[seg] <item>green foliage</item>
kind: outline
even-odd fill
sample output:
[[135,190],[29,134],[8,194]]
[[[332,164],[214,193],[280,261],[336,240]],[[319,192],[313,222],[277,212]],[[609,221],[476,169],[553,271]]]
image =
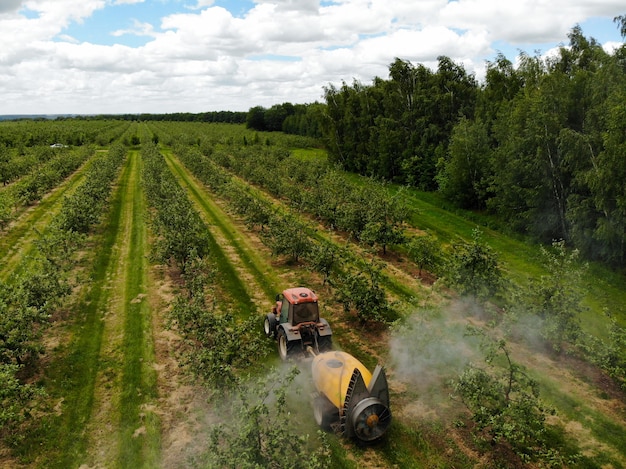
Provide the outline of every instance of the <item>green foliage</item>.
[[[253,315],[240,322],[228,311],[222,311],[211,287],[215,276],[215,270],[208,258],[197,257],[188,260],[184,270],[183,278],[185,290],[175,298],[169,317],[171,322],[185,339],[190,348],[184,355],[184,361],[195,376],[200,378],[211,388],[224,391],[230,389],[240,381],[242,372],[251,364],[251,357],[260,358],[265,352],[263,337],[258,332],[257,318]],[[229,308],[225,303],[223,308]]]
[[261,232],[261,236],[265,245],[270,248],[273,256],[286,256],[294,262],[298,262],[299,259],[306,256],[311,251],[312,243],[307,231],[306,227],[295,219],[287,215],[285,216],[277,215],[271,218],[269,229]]
[[370,322],[388,323],[395,319],[393,309],[386,296],[385,289],[381,284],[382,266],[374,259],[370,262],[365,262],[364,268],[338,274],[336,279],[330,282],[335,289],[335,298],[344,306],[344,312],[355,311],[361,325]]
[[482,241],[482,232],[477,228],[472,231],[472,241],[454,244],[447,264],[444,282],[463,295],[470,295],[475,298],[484,301],[490,298],[501,290],[503,283],[503,274],[499,265],[496,253]]
[[323,285],[326,285],[329,281],[337,266],[340,261],[340,249],[336,246],[328,242],[317,242],[312,244],[312,246],[307,256],[307,261],[310,268],[314,271],[320,273],[323,277]]
[[20,367],[16,365],[10,364],[0,363],[0,438],[4,439],[10,436],[17,429],[18,425],[26,419],[29,415],[29,408],[34,398],[43,394],[40,388],[27,384],[22,384],[16,377]]
[[454,384],[454,394],[463,402],[470,412],[471,419],[474,424],[473,431],[479,440],[499,447],[504,451],[508,445],[524,463],[547,458],[554,458],[559,453],[548,447],[546,440],[546,426],[545,419],[549,412],[539,398],[539,388],[537,382],[528,376],[522,366],[512,361],[510,352],[505,341],[492,339],[482,330],[472,330],[470,334],[482,336],[481,347],[485,355],[486,367],[480,367],[472,364],[468,365]]
[[204,224],[184,192],[180,187],[167,167],[164,159],[154,144],[148,143],[142,146],[141,154],[144,160],[143,181],[149,203],[156,209],[153,218],[155,230],[159,236],[155,249],[158,258],[167,262],[175,262],[178,266],[183,267],[194,257],[203,257],[208,253],[209,245],[207,234]]
[[389,67],[390,80],[375,79],[372,85],[366,86],[356,81],[350,86],[345,83],[338,89],[332,85],[325,88],[325,96],[327,111],[323,132],[331,161],[337,163],[347,170],[400,182],[406,182],[424,189],[435,189],[436,161],[445,154],[450,134],[454,125],[460,116],[472,117],[478,88],[474,78],[466,73],[462,66],[454,63],[447,57],[438,57],[438,71],[432,72],[422,64],[416,66],[398,58]]
[[579,338],[578,345],[583,351],[587,359],[599,366],[602,369],[613,379],[620,388],[626,391],[626,328],[619,325],[615,319],[609,314],[605,312],[609,320],[609,332],[608,337],[601,339],[589,334],[584,334]]
[[244,387],[237,388],[230,409],[224,409],[227,413],[229,423],[220,424],[213,430],[204,459],[195,464],[199,467],[215,468],[252,469],[263,468],[320,469],[331,466],[329,446],[323,433],[319,432],[320,446],[314,448],[308,436],[302,436],[299,428],[299,424],[287,410],[287,394],[295,384],[294,379],[299,372],[295,366],[285,375],[281,375],[275,370],[266,377],[258,380],[248,388]]
[[423,269],[426,269],[433,273],[437,274],[440,267],[443,261],[443,253],[439,241],[433,236],[429,234],[418,236],[413,236],[407,244],[407,251],[409,259],[415,263],[419,269],[419,275],[421,275]]
[[42,348],[39,342],[41,335],[42,325],[48,320],[48,314],[34,307],[19,303],[19,292],[5,287],[0,292],[0,363],[9,365],[14,364],[20,365],[33,362],[38,356]]
[[[300,104],[294,105],[287,102],[286,103],[273,105],[268,109],[261,106],[251,107],[246,116],[246,128],[253,129],[259,131],[282,131],[293,134],[311,137],[321,137],[320,124],[323,112],[318,103],[312,104]],[[259,143],[258,134],[253,141],[256,145]],[[245,139],[246,145],[248,140]]]
[[401,225],[405,218],[406,209],[402,203],[403,191],[399,191],[395,196],[390,197],[383,186],[375,186],[375,190],[370,190],[364,198],[367,203],[364,207],[366,222],[358,234],[359,239],[363,242],[372,246],[380,246],[383,250],[383,254],[386,254],[387,245],[402,245],[405,241],[403,230]]
[[626,15],[621,15],[614,17],[613,21],[617,24],[619,25],[620,35],[621,33],[622,38],[626,38]]
[[464,118],[454,127],[450,141],[447,158],[439,163],[439,173],[437,177],[439,188],[443,195],[460,207],[468,209],[475,209],[484,208],[484,202],[487,198],[487,182],[490,175],[489,159],[491,150],[489,143],[489,138],[486,125],[480,120],[470,121]]
[[15,207],[32,204],[38,201],[48,192],[55,187],[64,179],[94,154],[94,149],[89,147],[78,149],[72,149],[64,148],[54,152],[49,148],[45,147],[31,150],[39,153],[36,159],[44,161],[40,164],[35,164],[29,168],[29,172],[22,177],[5,191],[7,199],[11,201]]
[[59,144],[71,146],[86,146],[92,144],[104,145],[112,142],[121,136],[131,123],[118,120],[113,120],[109,117],[105,119],[90,119],[82,117],[72,118],[59,118],[55,120],[43,119],[37,120],[23,119],[16,121],[6,121],[0,122],[0,146],[4,145],[9,148],[26,148],[39,146],[49,148],[51,144]]
[[4,192],[0,192],[0,230],[3,230],[8,224],[11,219],[13,208],[13,203],[9,196]]
[[542,335],[551,344],[555,351],[560,351],[565,343],[574,344],[580,333],[580,316],[584,309],[582,302],[583,295],[579,286],[587,267],[578,261],[578,250],[568,251],[564,241],[553,242],[551,249],[541,247],[542,258],[547,274],[531,280],[521,299],[521,304],[531,313],[542,319]]
[[113,180],[126,154],[126,149],[120,145],[113,145],[105,156],[95,157],[85,175],[85,181],[72,196],[65,199],[59,219],[60,226],[63,230],[85,233],[100,219],[103,209],[111,190]]
[[287,133],[316,138],[320,138],[322,135],[321,127],[325,106],[317,102],[312,104],[298,104],[294,105],[294,113],[286,117],[282,125],[282,130]]

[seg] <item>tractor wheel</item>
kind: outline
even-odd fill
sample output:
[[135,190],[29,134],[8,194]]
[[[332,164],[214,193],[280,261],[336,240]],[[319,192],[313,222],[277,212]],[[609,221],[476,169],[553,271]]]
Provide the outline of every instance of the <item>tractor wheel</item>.
[[314,400],[313,406],[314,416],[315,420],[319,427],[325,430],[331,430],[331,424],[339,419],[338,409],[323,395],[317,395]]
[[264,321],[264,331],[267,337],[274,338],[276,337],[276,329],[277,323],[276,319],[274,315],[270,313],[266,317]]
[[278,332],[278,350],[280,358],[284,361],[291,357],[295,344],[292,340],[290,343],[285,332],[282,328]]
[[332,350],[332,336],[328,335],[329,336],[319,336],[318,334],[318,344],[319,352],[322,353]]

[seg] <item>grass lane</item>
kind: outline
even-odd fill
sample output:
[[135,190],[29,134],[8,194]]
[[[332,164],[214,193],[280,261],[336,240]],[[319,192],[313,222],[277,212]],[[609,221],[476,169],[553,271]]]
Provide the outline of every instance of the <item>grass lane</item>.
[[141,160],[137,152],[133,150],[129,156],[131,163],[131,176],[125,189],[124,204],[128,213],[124,218],[125,224],[123,231],[130,234],[128,243],[122,247],[121,264],[124,269],[124,282],[120,282],[123,289],[123,307],[120,313],[124,319],[124,329],[122,345],[123,359],[121,375],[118,467],[149,468],[157,467],[160,460],[160,421],[154,410],[157,398],[156,372],[153,366],[154,360],[154,345],[152,336],[150,304],[147,300],[148,285],[147,234],[145,219],[146,208],[140,182],[140,171]]

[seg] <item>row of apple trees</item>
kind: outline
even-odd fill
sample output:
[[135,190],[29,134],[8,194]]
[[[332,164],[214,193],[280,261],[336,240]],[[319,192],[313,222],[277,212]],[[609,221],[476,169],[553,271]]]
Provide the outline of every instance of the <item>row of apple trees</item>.
[[86,233],[98,222],[105,208],[113,182],[126,153],[124,147],[114,145],[108,153],[93,157],[87,170],[85,181],[72,196],[65,198],[61,209],[38,240],[35,249],[24,257],[8,282],[0,284],[0,408],[0,437],[6,438],[14,427],[29,416],[37,396],[42,394],[41,388],[31,382],[37,371],[39,358],[44,351],[42,336],[49,324],[52,315],[62,303],[64,298],[72,292],[68,274],[73,266],[72,255],[84,241]]
[[112,119],[98,120],[80,117],[73,118],[58,118],[54,120],[44,119],[25,119],[0,122],[0,146],[21,149],[36,146],[49,146],[55,144],[71,146],[81,146],[94,144],[101,146],[108,145],[117,140],[130,124],[130,122]]
[[[53,152],[48,149],[33,149],[34,161],[27,169],[27,173],[12,184],[0,189],[0,229],[2,229],[20,213],[21,209],[40,200],[46,194],[61,182],[94,154],[94,147],[84,147],[77,149],[63,148]],[[43,163],[37,163],[42,159]]]

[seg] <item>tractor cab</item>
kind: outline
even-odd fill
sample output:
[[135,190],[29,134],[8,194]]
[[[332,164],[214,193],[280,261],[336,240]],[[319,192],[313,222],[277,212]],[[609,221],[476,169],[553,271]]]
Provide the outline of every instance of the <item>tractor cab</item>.
[[311,322],[317,323],[319,319],[318,297],[315,293],[307,288],[300,287],[285,290],[282,294],[277,295],[277,301],[276,310],[279,314],[279,324],[288,323],[295,326],[302,323]]

